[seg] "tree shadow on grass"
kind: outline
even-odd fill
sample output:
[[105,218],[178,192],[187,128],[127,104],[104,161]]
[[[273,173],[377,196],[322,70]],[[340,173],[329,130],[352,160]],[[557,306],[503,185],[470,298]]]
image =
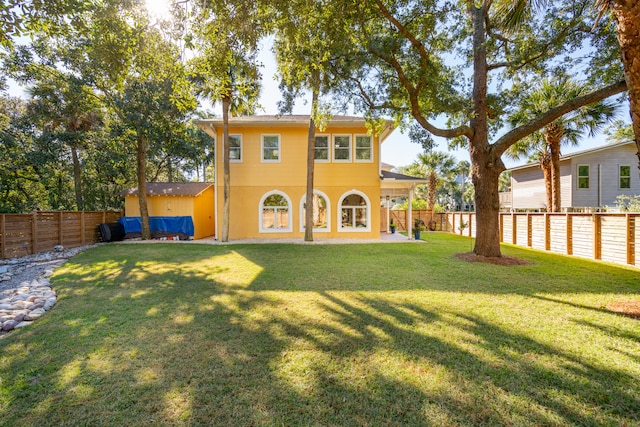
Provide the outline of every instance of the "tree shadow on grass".
[[[640,412],[637,347],[628,348],[628,366],[607,363],[610,353],[597,359],[534,338],[536,328],[520,328],[492,320],[491,316],[457,307],[457,300],[427,290],[417,300],[411,292],[371,292],[338,289],[292,292],[286,282],[282,293],[273,283],[277,276],[273,269],[282,266],[254,249],[226,248],[187,251],[186,255],[160,253],[143,259],[132,257],[123,263],[115,252],[106,252],[92,262],[97,266],[116,261],[114,271],[97,272],[79,262],[55,279],[61,294],[60,305],[35,324],[0,341],[0,425],[341,425],[422,425],[447,426],[510,425],[637,425]],[[233,256],[244,268],[231,272],[220,267],[214,258]],[[618,344],[637,344],[634,334],[611,337]],[[154,259],[163,261],[162,269],[148,263]],[[594,332],[604,336],[612,331],[602,330]]]

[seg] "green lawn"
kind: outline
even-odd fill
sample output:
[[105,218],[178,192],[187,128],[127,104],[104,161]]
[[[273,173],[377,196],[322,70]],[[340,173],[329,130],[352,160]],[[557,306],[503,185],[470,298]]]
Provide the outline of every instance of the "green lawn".
[[82,253],[56,272],[52,282],[59,294],[58,304],[35,324],[0,338],[0,426],[56,425],[103,426],[186,425],[255,426],[602,426],[640,425],[640,321],[610,313],[603,308],[610,301],[640,299],[640,274],[638,270],[505,246],[502,252],[528,260],[529,266],[507,267],[460,261],[453,254],[469,251],[469,239],[447,234],[424,233],[425,244],[290,245],[276,244],[218,246],[190,244],[105,245]]

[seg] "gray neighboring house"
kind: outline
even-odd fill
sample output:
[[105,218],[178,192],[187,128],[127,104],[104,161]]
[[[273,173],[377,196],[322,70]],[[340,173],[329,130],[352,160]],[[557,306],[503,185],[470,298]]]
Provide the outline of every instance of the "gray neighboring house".
[[[561,208],[565,211],[578,210],[586,208],[614,207],[617,195],[640,195],[640,175],[638,169],[637,149],[634,140],[602,146],[569,154],[560,158],[561,190]],[[538,162],[508,169],[512,172],[511,185],[511,197],[501,197],[501,202],[504,198],[503,207],[515,210],[524,209],[546,210],[546,195],[543,174]]]

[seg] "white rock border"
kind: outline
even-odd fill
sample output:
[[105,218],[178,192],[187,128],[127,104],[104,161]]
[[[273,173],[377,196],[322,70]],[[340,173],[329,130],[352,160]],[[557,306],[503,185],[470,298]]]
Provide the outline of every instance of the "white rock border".
[[[0,333],[6,333],[17,328],[21,328],[30,324],[52,308],[57,303],[57,295],[48,278],[53,274],[54,269],[65,263],[71,257],[95,245],[90,245],[66,250],[61,247],[56,247],[56,251],[52,253],[39,254],[25,257],[32,261],[46,259],[59,261],[45,270],[41,276],[29,282],[25,281],[16,287],[0,291]],[[19,260],[8,260],[7,265],[16,264]],[[55,257],[51,254],[55,253]]]

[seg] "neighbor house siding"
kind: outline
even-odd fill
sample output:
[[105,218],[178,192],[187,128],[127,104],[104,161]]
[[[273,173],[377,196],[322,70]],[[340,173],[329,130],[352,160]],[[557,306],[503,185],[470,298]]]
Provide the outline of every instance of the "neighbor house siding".
[[[586,154],[572,159],[572,170],[575,177],[572,181],[573,189],[573,206],[582,207],[614,206],[617,196],[621,194],[631,195],[640,194],[640,179],[637,172],[637,159],[635,155],[636,149],[632,143],[609,150],[604,150],[591,154]],[[577,189],[577,171],[578,165],[590,165],[590,186],[589,190]],[[619,165],[630,165],[632,168],[630,189],[619,189]]]
[[546,209],[546,193],[543,172],[539,166],[532,166],[525,169],[514,170],[512,173],[512,209]]

